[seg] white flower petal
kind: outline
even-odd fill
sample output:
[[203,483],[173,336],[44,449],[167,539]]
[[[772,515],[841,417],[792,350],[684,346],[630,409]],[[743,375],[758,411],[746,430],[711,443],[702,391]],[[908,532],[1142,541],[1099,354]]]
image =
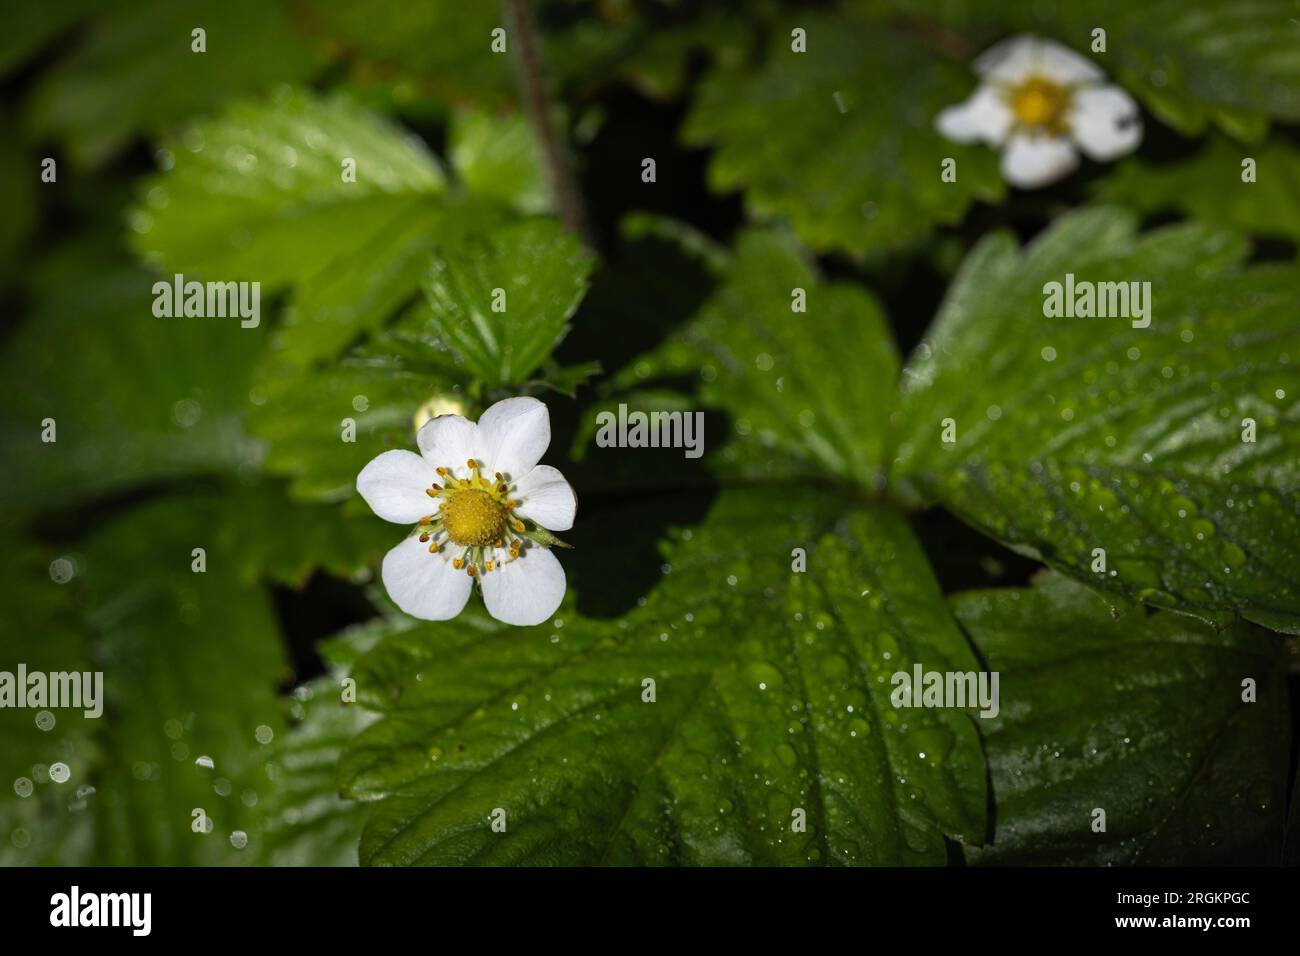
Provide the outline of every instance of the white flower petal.
[[501,472],[512,479],[518,479],[536,465],[549,445],[551,435],[548,409],[546,405],[532,397],[516,397],[499,402],[488,408],[479,419],[477,440],[478,456],[490,472]]
[[457,474],[469,472],[465,463],[476,455],[477,426],[460,415],[443,415],[431,419],[422,426],[417,434],[417,443],[426,462],[435,468],[440,466],[460,470]]
[[522,502],[516,510],[521,515],[552,531],[563,531],[572,528],[577,506],[576,494],[561,472],[549,465],[538,465],[516,482],[514,495]]
[[1074,98],[1074,107],[1070,119],[1073,138],[1087,156],[1095,161],[1111,161],[1136,149],[1144,135],[1138,105],[1127,92],[1116,86],[1104,86],[1077,91]]
[[498,563],[493,571],[482,574],[482,587],[486,608],[493,617],[507,624],[526,626],[539,624],[550,618],[558,608],[565,594],[566,580],[562,566],[550,550],[530,543],[522,551],[519,558],[511,561],[505,551],[498,549],[494,556]]
[[1004,177],[1011,185],[1024,189],[1038,188],[1055,182],[1072,172],[1078,165],[1078,155],[1074,144],[1067,139],[1048,136],[1032,136],[1024,134],[1015,134],[1010,138],[1001,158],[1001,169]]
[[1019,34],[1000,41],[989,48],[973,61],[972,65],[977,75],[1003,83],[1016,83],[1030,73],[1039,59],[1039,39],[1031,34]]
[[1001,41],[988,49],[974,61],[973,66],[978,75],[1002,84],[1016,84],[1035,74],[1070,86],[1104,79],[1104,72],[1087,58],[1064,45],[1028,34],[1020,34]]
[[446,550],[431,554],[428,550],[428,545],[419,541],[417,536],[410,536],[387,553],[382,563],[382,579],[389,596],[403,612],[417,618],[436,621],[454,618],[465,608],[474,580],[463,570],[454,570]]
[[436,472],[422,457],[406,450],[391,450],[381,454],[368,463],[358,475],[356,485],[358,491],[377,515],[387,521],[403,524],[413,524],[434,510],[434,503],[424,492],[436,479]]
[[982,85],[963,103],[946,108],[936,116],[936,128],[945,138],[961,143],[971,143],[981,141],[993,146],[1000,146],[1005,140],[1014,118],[1010,109],[1000,93],[992,86]]
[[1040,40],[1038,66],[1042,73],[1060,83],[1071,85],[1096,82],[1105,79],[1105,73],[1099,66],[1087,57],[1068,47],[1051,40]]

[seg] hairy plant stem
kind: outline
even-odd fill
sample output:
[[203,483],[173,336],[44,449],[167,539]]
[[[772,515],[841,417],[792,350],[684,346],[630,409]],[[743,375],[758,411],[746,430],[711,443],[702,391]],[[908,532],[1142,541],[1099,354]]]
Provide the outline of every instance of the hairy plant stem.
[[517,61],[521,98],[539,143],[554,202],[565,227],[593,251],[594,243],[590,236],[584,203],[574,175],[568,149],[555,130],[547,81],[541,58],[540,40],[529,0],[504,0],[504,10]]

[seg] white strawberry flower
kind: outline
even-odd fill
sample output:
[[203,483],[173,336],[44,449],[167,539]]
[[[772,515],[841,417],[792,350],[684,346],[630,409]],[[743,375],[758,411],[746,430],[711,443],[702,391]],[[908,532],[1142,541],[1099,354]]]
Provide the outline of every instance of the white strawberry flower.
[[975,60],[973,66],[983,82],[966,102],[942,110],[936,119],[936,127],[943,136],[961,143],[983,142],[1002,151],[1001,168],[1004,178],[1014,186],[1030,189],[1048,185],[1068,175],[1078,166],[1080,150],[1094,161],[1111,161],[1136,149],[1143,134],[1138,105],[1121,87],[1105,84],[1105,74],[1093,61],[1055,42],[1024,34],[1000,41]]
[[566,589],[565,572],[549,548],[561,542],[550,532],[571,529],[577,507],[575,492],[556,468],[537,464],[551,442],[549,415],[546,405],[534,398],[516,397],[489,406],[476,424],[459,415],[444,415],[431,419],[417,431],[419,453],[394,449],[376,456],[357,476],[357,490],[379,517],[392,522],[417,526],[405,540],[387,553],[382,564],[382,580],[392,600],[408,615],[427,620],[448,620],[462,612],[477,579],[489,614],[505,623],[524,626],[542,623],[558,609]]

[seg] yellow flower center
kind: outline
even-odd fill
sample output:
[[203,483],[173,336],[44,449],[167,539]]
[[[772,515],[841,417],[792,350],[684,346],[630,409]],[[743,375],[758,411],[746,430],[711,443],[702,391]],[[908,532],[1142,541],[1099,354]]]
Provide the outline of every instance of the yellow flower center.
[[496,548],[507,552],[507,562],[518,559],[527,525],[514,511],[520,504],[510,496],[511,486],[499,472],[489,479],[482,474],[483,464],[471,458],[467,463],[470,473],[469,478],[457,479],[449,468],[439,466],[437,473],[442,482],[431,485],[425,492],[428,496],[439,501],[437,513],[420,519],[418,530],[420,543],[427,543],[429,552],[436,553],[451,544],[462,549],[460,557],[452,559],[454,569],[463,569],[472,577],[495,570],[502,558],[492,558]]
[[447,497],[446,506],[442,511],[442,518],[449,538],[454,544],[466,547],[483,547],[491,544],[499,538],[505,528],[508,512],[498,497],[488,491],[469,488],[450,492]]
[[1071,105],[1071,92],[1067,87],[1052,80],[1037,76],[1031,76],[1018,85],[1009,89],[1008,94],[1011,109],[1019,123],[1024,126],[1039,128],[1055,135],[1065,132],[1067,125],[1065,116]]

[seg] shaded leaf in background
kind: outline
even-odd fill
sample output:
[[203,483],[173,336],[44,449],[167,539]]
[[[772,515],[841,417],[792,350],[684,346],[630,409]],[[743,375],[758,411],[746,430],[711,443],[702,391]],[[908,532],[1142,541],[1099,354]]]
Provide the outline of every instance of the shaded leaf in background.
[[236,556],[234,569],[243,584],[269,580],[296,588],[302,587],[314,571],[320,571],[353,581],[369,579],[371,568],[392,545],[392,531],[368,513],[288,500],[283,484],[269,481],[253,485],[242,484],[228,489],[203,513],[218,545]]
[[[6,288],[24,273],[24,258],[31,245],[31,235],[37,226],[40,209],[40,180],[32,171],[40,168],[41,160],[16,137],[7,137],[0,145],[0,209],[4,209],[4,215],[0,217],[0,289]],[[13,118],[7,113],[0,113],[0,128],[10,128]]]
[[492,49],[494,29],[507,27],[500,3],[462,3],[445,0],[416,4],[395,0],[373,0],[365,5],[325,3],[315,5],[309,32],[340,47],[345,53],[391,67],[396,67],[432,84],[442,98],[451,101],[476,101],[491,105],[512,102],[516,86],[515,61],[512,39],[507,35],[507,53],[495,53]]
[[267,771],[271,784],[265,799],[259,802],[263,816],[261,861],[273,865],[358,865],[357,848],[368,805],[344,799],[338,790],[337,771],[338,757],[349,741],[377,718],[374,713],[355,703],[343,702],[343,682],[359,655],[369,650],[389,627],[385,620],[357,626],[324,643],[321,649],[331,673],[296,687],[287,705],[291,727],[272,744]]
[[[974,725],[964,712],[893,709],[889,675],[918,661],[930,669],[975,670],[975,661],[946,611],[920,548],[900,516],[881,508],[848,506],[831,495],[786,491],[777,510],[769,489],[724,493],[705,522],[664,548],[665,577],[641,609],[618,621],[594,621],[562,612],[547,626],[508,629],[472,612],[452,624],[420,624],[390,635],[354,669],[363,704],[386,715],[351,744],[340,767],[347,794],[376,799],[362,842],[362,863],[943,863],[943,833],[979,841],[985,828],[984,764]],[[808,548],[808,573],[791,573],[791,548]],[[488,818],[497,806],[507,809],[508,832],[493,833]],[[656,702],[642,701],[644,679],[656,680]],[[798,807],[807,812],[807,832],[791,828]]]
[[271,783],[261,809],[265,817],[260,862],[278,866],[357,866],[357,848],[365,817],[366,805],[342,798],[338,793],[337,764],[342,749],[362,730],[372,722],[376,715],[356,705],[341,704],[339,679],[323,677],[296,688],[288,708],[294,725],[273,746],[268,767]]
[[[431,401],[444,406],[441,411],[466,413],[469,403],[457,398],[449,383],[422,371],[413,371],[398,361],[346,359],[325,370],[304,374],[280,371],[274,364],[259,374],[253,393],[249,429],[269,444],[265,465],[269,472],[290,478],[292,495],[306,500],[341,501],[354,495],[356,475],[375,455],[393,448],[414,448],[417,410]],[[354,442],[344,441],[349,419],[355,428]]]
[[[92,24],[87,42],[43,77],[30,105],[30,118],[38,135],[58,137],[81,166],[98,165],[124,149],[135,135],[158,133],[232,96],[258,94],[278,82],[296,83],[306,80],[315,70],[317,59],[290,26],[289,4],[276,0],[228,0],[191,4],[154,0],[110,5]],[[191,30],[206,29],[206,53],[192,52]]]
[[[94,828],[84,789],[89,769],[97,762],[97,739],[102,718],[86,718],[85,709],[65,708],[46,712],[55,718],[50,726],[38,722],[41,710],[7,706],[0,709],[0,865],[80,865],[93,860]],[[82,672],[95,669],[87,636],[80,627],[68,590],[67,575],[77,570],[77,556],[37,547],[8,527],[0,533],[0,570],[8,592],[22,598],[7,601],[6,613],[0,617],[0,669],[14,674],[21,663],[30,673]],[[51,780],[47,768],[58,761],[70,766],[70,780],[61,784]]]
[[[153,315],[152,276],[106,253],[75,244],[46,259],[35,281],[35,314],[8,340],[0,369],[11,395],[0,415],[0,440],[11,453],[0,477],[0,500],[37,506],[66,506],[146,481],[212,472],[256,469],[262,450],[243,432],[242,415],[247,408],[249,371],[265,336],[263,330],[241,327],[238,318],[160,318]],[[42,442],[42,421],[55,419],[57,442]]]
[[1225,4],[1212,0],[1149,0],[1140,4],[1122,0],[1101,0],[1084,5],[1062,1],[1043,15],[1059,30],[1060,38],[1081,51],[1089,49],[1092,29],[1103,25],[1107,32],[1107,52],[1097,60],[1137,96],[1161,121],[1188,135],[1201,133],[1211,121],[1237,137],[1255,139],[1267,128],[1267,120],[1300,121],[1300,26],[1296,24],[1297,7],[1293,0],[1257,0]]
[[[1277,236],[1300,242],[1300,150],[1281,139],[1247,147],[1235,144],[1223,137],[1214,137],[1196,156],[1173,163],[1152,163],[1137,158],[1119,166],[1115,173],[1099,182],[1099,194],[1105,199],[1145,213],[1180,212],[1206,222],[1230,226],[1256,235]],[[1242,161],[1248,157],[1256,160],[1255,182],[1242,182]]]
[[[774,30],[766,64],[762,69],[718,69],[706,78],[683,131],[688,144],[715,147],[708,182],[716,191],[744,190],[747,209],[758,219],[787,218],[802,240],[816,251],[841,251],[861,255],[883,246],[902,245],[923,237],[937,224],[957,223],[975,199],[997,201],[1004,193],[996,153],[982,146],[965,146],[943,140],[934,129],[934,118],[943,107],[965,99],[975,84],[967,69],[883,22],[854,15],[807,14]],[[808,53],[792,52],[790,30],[797,26],[807,30]],[[955,184],[941,181],[941,162],[955,157],[959,172]],[[907,77],[906,82],[889,82],[890,77]]]
[[[1217,620],[1233,611],[1275,629],[1300,633],[1300,583],[1293,572],[1300,555],[1300,474],[1295,457],[1300,383],[1293,357],[1300,354],[1300,276],[1292,266],[1241,266],[1245,246],[1236,235],[1199,225],[1181,225],[1137,235],[1133,215],[1110,208],[1082,211],[1061,219],[1022,252],[1007,234],[988,235],[968,256],[928,334],[903,371],[902,437],[894,470],[987,533],[1099,588]],[[1150,327],[1134,329],[1129,318],[1049,318],[1044,315],[1045,283],[1065,281],[1068,272],[1081,281],[1151,282]],[[1257,443],[1241,441],[1246,417],[1258,422]],[[942,442],[943,420],[956,423],[956,443]],[[1098,547],[1106,551],[1106,571],[1093,571]]]
[[0,75],[5,75],[22,65],[63,32],[72,27],[81,17],[97,8],[96,0],[49,0],[41,3],[15,4],[6,13],[6,29],[0,36]]
[[[206,517],[210,504],[201,499],[160,499],[110,522],[84,543],[76,585],[81,591],[108,699],[101,734],[102,761],[81,776],[75,766],[71,787],[87,781],[97,788],[91,804],[96,822],[95,863],[102,864],[167,865],[237,863],[243,852],[234,831],[254,832],[256,795],[264,783],[265,744],[256,735],[282,729],[277,688],[287,674],[267,593],[240,580],[237,548],[224,548]],[[202,807],[214,824],[211,833],[193,833],[191,810]],[[192,572],[192,548],[206,547],[206,573]],[[195,763],[202,756],[211,757],[211,770]]]
[[[984,848],[966,848],[967,858],[979,864],[1052,865],[1191,865],[1280,862],[1288,768],[1289,713],[1280,641],[1275,636],[1240,622],[1221,633],[1185,617],[1133,607],[1116,619],[1094,592],[1061,576],[1049,575],[1032,588],[967,592],[951,598],[954,611],[990,670],[1000,673],[1001,714],[982,723],[997,814],[992,842]],[[1257,683],[1257,702],[1243,703],[1243,681],[1249,677]],[[1105,832],[1093,832],[1095,808],[1105,810]]]
[[[733,439],[719,455],[725,468],[753,477],[772,477],[790,473],[840,478],[867,488],[880,487],[886,467],[889,416],[894,404],[899,360],[881,309],[869,292],[845,283],[827,283],[793,237],[776,231],[751,230],[739,236],[734,254],[717,263],[719,286],[697,315],[653,351],[638,358],[610,380],[611,389],[634,389],[645,400],[649,384],[664,379],[694,379],[700,405],[727,412]],[[616,394],[596,404],[598,410],[614,410],[630,396]],[[631,403],[629,409],[672,410],[663,400],[654,406]],[[802,290],[805,311],[794,311],[796,290]],[[844,375],[845,362],[853,371]]]
[[[1300,119],[1300,55],[1297,51],[1297,8],[1294,0],[1252,0],[1230,4],[1213,0],[1091,0],[1087,3],[1053,0],[1038,3],[1000,2],[969,3],[958,0],[919,4],[912,0],[870,0],[870,6],[923,32],[938,33],[950,28],[956,40],[975,43],[974,54],[1013,32],[1028,31],[1054,39],[1095,60],[1116,81],[1137,95],[1160,121],[1186,135],[1202,134],[1211,122],[1235,137],[1256,140],[1266,132],[1270,118],[1290,122]],[[1094,29],[1106,30],[1106,52],[1092,52]]]
[[[147,865],[246,863],[283,856],[320,865],[338,860],[340,830],[350,833],[353,862],[359,821],[337,797],[333,761],[342,740],[374,718],[355,706],[344,714],[313,713],[305,725],[284,738],[278,687],[287,675],[264,578],[301,582],[306,568],[322,566],[343,574],[370,563],[391,544],[391,533],[379,547],[365,547],[343,527],[337,509],[287,505],[264,487],[191,497],[160,499],[112,520],[59,556],[75,572],[70,583],[58,584],[15,539],[3,553],[25,596],[4,624],[5,670],[25,662],[30,671],[103,670],[104,715],[92,720],[76,710],[58,709],[52,731],[39,730],[32,710],[0,710],[5,729],[0,750],[0,777],[12,782],[22,775],[34,782],[34,794],[24,799],[8,786],[0,800],[0,856],[12,862]],[[214,823],[213,831],[202,836],[191,829],[193,808],[201,806]],[[67,783],[56,783],[42,770],[58,760],[71,769]],[[342,667],[349,659],[344,641],[334,641],[329,659]],[[206,571],[192,571],[193,547],[205,548]],[[346,638],[358,650],[370,646],[360,635]],[[331,754],[328,769],[312,762],[324,752]],[[368,534],[376,522],[357,522],[357,533]]]

